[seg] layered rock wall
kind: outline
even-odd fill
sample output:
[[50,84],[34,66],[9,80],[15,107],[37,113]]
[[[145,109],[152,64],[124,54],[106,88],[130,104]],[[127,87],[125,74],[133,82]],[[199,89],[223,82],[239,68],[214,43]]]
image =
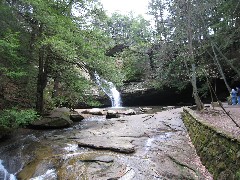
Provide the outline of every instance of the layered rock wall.
[[190,135],[192,141],[197,151],[197,153],[200,157],[204,165],[208,168],[209,172],[213,174],[214,178],[219,180],[222,179],[240,179],[240,140],[235,138],[228,134],[221,132],[217,129],[200,120],[194,112],[189,108],[184,109],[183,118],[185,125],[187,128]]

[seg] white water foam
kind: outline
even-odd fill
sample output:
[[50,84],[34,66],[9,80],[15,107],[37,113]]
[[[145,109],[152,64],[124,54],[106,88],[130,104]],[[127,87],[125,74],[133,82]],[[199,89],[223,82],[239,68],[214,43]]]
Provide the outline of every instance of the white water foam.
[[17,180],[15,176],[14,175],[9,173],[5,168],[2,163],[4,162],[1,160],[0,161],[0,180]]
[[41,180],[52,179],[56,179],[57,177],[56,173],[54,169],[49,169],[51,170],[46,170],[48,171],[44,174],[40,176],[34,177],[36,178],[32,178],[29,180]]
[[145,145],[145,150],[148,151],[149,151],[151,147],[153,142],[155,139],[154,137],[147,139],[147,141]]
[[67,151],[74,152],[78,150],[78,144],[67,144],[67,146],[63,148]]
[[112,82],[108,82],[108,81],[102,78],[100,78],[100,77],[96,72],[95,75],[96,82],[98,85],[110,99],[111,101],[112,107],[122,107],[122,103],[120,94]]

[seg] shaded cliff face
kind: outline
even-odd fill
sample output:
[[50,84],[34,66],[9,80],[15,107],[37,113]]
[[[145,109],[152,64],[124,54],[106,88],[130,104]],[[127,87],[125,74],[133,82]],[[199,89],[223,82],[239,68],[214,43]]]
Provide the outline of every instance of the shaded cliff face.
[[[171,105],[177,106],[176,105],[182,106],[187,105],[193,105],[195,104],[194,99],[192,96],[192,86],[189,84],[184,90],[180,91],[175,88],[171,88],[167,87],[160,89],[159,90],[149,85],[151,83],[145,82],[130,82],[130,83],[123,84],[125,85],[120,90],[122,97],[123,106],[148,106],[152,105],[152,106],[156,105],[160,106]],[[217,80],[213,83],[218,99],[223,102],[226,101],[229,94],[223,80],[219,79],[220,80]],[[201,97],[203,103],[209,103],[216,100],[216,97],[213,97],[213,100],[211,98],[210,93],[208,88],[205,93],[209,94],[205,97]],[[199,88],[202,85],[198,84]]]
[[[150,83],[146,81],[142,81],[140,82],[129,82],[124,84],[121,88],[117,88],[120,92],[122,100],[122,104],[124,107],[131,106],[175,106],[194,105],[194,99],[192,96],[192,87],[190,84],[183,90],[181,92],[175,88],[163,88],[159,90],[151,86],[151,81]],[[225,102],[229,94],[223,81],[219,79],[212,84],[217,94],[219,100]],[[103,93],[98,88],[98,93],[93,98],[97,100],[103,105],[99,107],[110,107],[111,103],[110,99]],[[212,101],[210,96],[209,89],[207,89],[207,97],[201,97],[204,104],[205,103],[209,103]],[[214,96],[213,101],[216,101],[216,98]]]
[[135,83],[131,83],[125,84],[121,90],[121,91],[123,106],[143,106],[158,105],[162,106],[163,105],[192,105],[194,102],[192,96],[192,91],[191,87],[186,88],[185,90],[178,94],[176,89],[168,88],[166,88],[159,90],[150,86],[146,84],[148,83],[140,82]]

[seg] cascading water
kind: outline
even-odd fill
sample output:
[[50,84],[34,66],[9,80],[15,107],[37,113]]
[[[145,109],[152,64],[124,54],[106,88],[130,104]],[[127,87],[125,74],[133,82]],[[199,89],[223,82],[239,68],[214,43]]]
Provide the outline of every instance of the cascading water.
[[0,179],[3,180],[16,180],[16,177],[12,174],[8,173],[8,172],[5,168],[2,163],[4,161],[0,160]]
[[110,99],[111,101],[112,107],[122,107],[121,97],[119,92],[118,92],[116,88],[112,82],[108,82],[108,81],[102,78],[100,78],[100,77],[96,72],[95,74],[95,78],[98,85]]

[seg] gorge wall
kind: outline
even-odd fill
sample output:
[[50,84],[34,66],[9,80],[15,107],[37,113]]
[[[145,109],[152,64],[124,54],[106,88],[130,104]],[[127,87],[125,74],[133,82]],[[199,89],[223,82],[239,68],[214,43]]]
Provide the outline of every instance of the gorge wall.
[[[195,104],[192,95],[192,87],[190,84],[184,89],[180,91],[176,88],[172,88],[166,87],[159,89],[156,88],[151,85],[151,81],[143,80],[139,82],[132,82],[124,83],[123,87],[117,88],[121,95],[122,99],[122,105],[125,106],[190,106]],[[229,95],[225,86],[223,80],[217,80],[214,85],[214,89],[215,89],[219,100],[225,102],[223,101],[227,101],[227,98]],[[111,100],[99,89],[95,91],[94,99],[98,100],[102,105],[102,107],[107,107],[111,106]],[[209,89],[205,89],[206,96],[201,96],[202,102],[208,104],[212,101],[210,96]],[[217,101],[216,100],[215,96],[213,101]],[[83,105],[82,107],[87,107]]]

